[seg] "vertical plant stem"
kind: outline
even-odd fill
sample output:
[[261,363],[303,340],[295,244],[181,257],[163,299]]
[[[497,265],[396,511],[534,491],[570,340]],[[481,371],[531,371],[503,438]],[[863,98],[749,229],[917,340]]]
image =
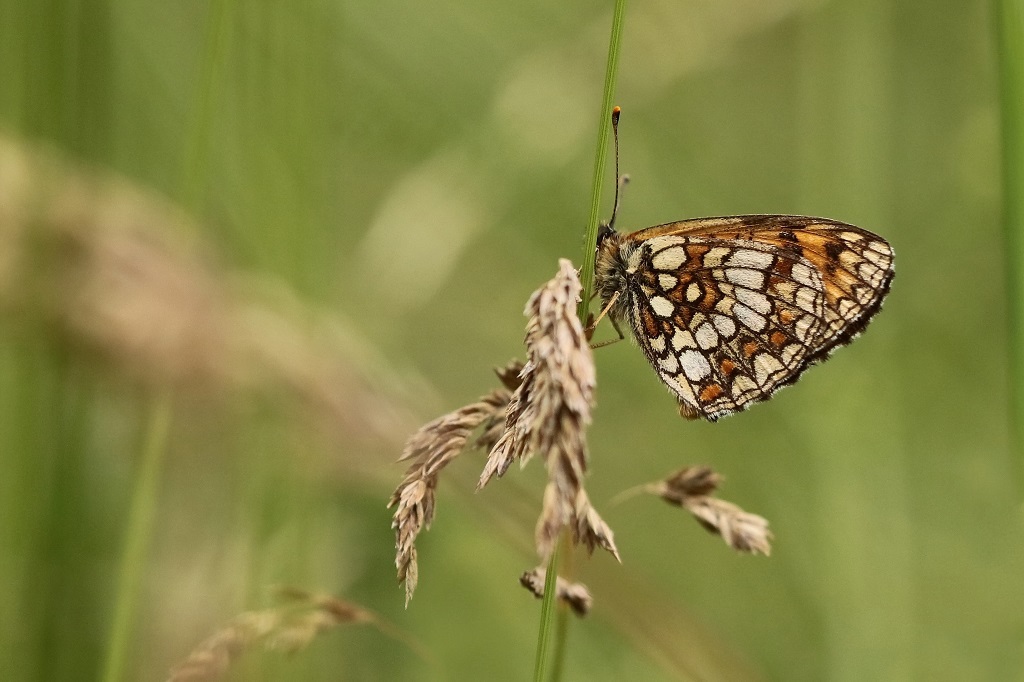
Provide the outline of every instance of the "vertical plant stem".
[[[576,313],[585,324],[594,281],[595,257],[602,182],[607,155],[608,140],[618,61],[620,52],[626,0],[615,0],[601,107],[598,119],[596,152],[592,183],[591,210],[583,243],[583,259],[581,269],[582,297]],[[534,682],[544,682],[548,644],[551,638],[556,600],[556,584],[562,556],[570,554],[560,541],[552,553],[547,567],[544,596],[542,604],[535,664]],[[557,682],[561,677],[568,631],[568,620],[559,623],[554,659],[557,663],[550,681]]]
[[996,0],[996,13],[998,41],[1002,129],[1003,218],[1006,261],[1009,342],[1011,435],[1017,467],[1018,490],[1024,490],[1024,462],[1022,458],[1022,444],[1024,440],[1024,309],[1024,186],[1024,0]]
[[585,324],[591,295],[593,291],[596,243],[601,201],[601,189],[607,153],[611,114],[626,4],[625,0],[616,0],[613,17],[602,100],[597,131],[597,140],[595,161],[593,173],[591,210],[583,243],[583,258],[580,273],[582,287],[582,296],[577,313]]
[[558,609],[554,643],[554,651],[552,655],[551,674],[550,679],[554,681],[562,679],[564,670],[568,636],[570,625],[570,610],[564,606]]
[[1003,222],[1006,259],[1009,379],[1009,405],[1011,446],[1015,467],[1019,509],[1024,513],[1024,308],[1024,192],[1024,0],[996,0],[996,14],[998,42],[1002,137]]
[[535,660],[535,667],[534,682],[543,682],[545,678],[546,660],[553,622],[553,615],[555,610],[557,571],[562,550],[562,543],[558,542],[552,553],[546,571],[545,588],[541,611],[541,616]]
[[135,612],[151,536],[161,469],[171,417],[171,400],[169,390],[164,390],[154,398],[145,437],[141,464],[132,498],[124,547],[119,567],[118,590],[102,680],[106,682],[119,682],[123,679]]
[[1002,143],[1003,219],[1006,258],[1009,380],[1009,405],[1011,448],[1015,466],[1019,511],[1024,512],[1024,307],[1024,197],[1024,0],[996,0],[996,12],[1001,109]]
[[[123,678],[146,557],[151,537],[161,470],[171,418],[172,393],[170,387],[162,387],[154,397],[146,433],[141,469],[137,478],[129,513],[127,533],[119,571],[117,597],[102,679],[106,682],[120,682]],[[203,67],[197,98],[196,114],[189,137],[181,183],[182,200],[194,210],[201,203],[207,172],[206,155],[212,117],[213,96],[222,59],[230,0],[214,0],[210,9],[211,20],[207,29]]]
[[[561,680],[563,675],[570,622],[570,610],[563,605],[557,611],[557,620],[553,648],[550,680]],[[561,555],[558,566],[566,579],[574,579],[573,548],[571,537],[568,531],[564,530],[560,537]],[[556,584],[549,589],[557,593]],[[547,596],[549,587],[546,581],[545,587]],[[556,593],[554,601],[558,602]]]
[[208,146],[211,135],[215,89],[219,81],[228,33],[228,23],[232,0],[213,0],[210,7],[204,46],[204,58],[196,95],[195,114],[185,153],[181,190],[183,201],[192,209],[198,211],[201,206],[208,173]]

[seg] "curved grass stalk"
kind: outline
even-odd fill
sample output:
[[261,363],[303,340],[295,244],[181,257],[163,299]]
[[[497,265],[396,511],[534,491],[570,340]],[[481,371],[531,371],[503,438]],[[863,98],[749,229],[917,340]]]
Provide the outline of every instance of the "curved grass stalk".
[[[615,0],[602,100],[597,131],[598,135],[592,183],[591,210],[583,242],[583,258],[580,273],[580,280],[583,287],[577,313],[585,326],[594,283],[595,253],[600,212],[601,188],[608,151],[608,139],[618,62],[620,53],[626,0]],[[554,627],[557,575],[563,557],[569,554],[561,541],[552,553],[547,569],[544,598],[542,603],[534,677],[535,682],[543,682],[547,671],[548,649]],[[558,682],[562,674],[568,631],[568,622],[567,618],[558,623],[557,635],[554,639],[555,649],[552,658],[556,663],[551,675],[551,682]]]

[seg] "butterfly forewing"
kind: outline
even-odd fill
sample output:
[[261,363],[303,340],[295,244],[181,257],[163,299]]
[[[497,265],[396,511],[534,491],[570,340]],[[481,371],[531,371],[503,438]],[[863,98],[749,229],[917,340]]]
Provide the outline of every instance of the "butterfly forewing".
[[805,368],[855,336],[878,308],[892,278],[892,252],[886,241],[860,228],[830,220],[792,216],[735,216],[691,220],[657,226],[626,235],[613,234],[601,244],[598,267],[599,289],[606,301],[617,290],[622,300],[612,311],[618,318],[626,318],[652,366],[678,398],[683,416],[716,419],[768,397],[774,390],[795,380]]

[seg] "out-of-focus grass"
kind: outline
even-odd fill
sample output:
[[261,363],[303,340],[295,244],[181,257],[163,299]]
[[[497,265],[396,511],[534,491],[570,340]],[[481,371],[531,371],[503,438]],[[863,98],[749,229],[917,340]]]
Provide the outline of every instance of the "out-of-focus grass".
[[999,74],[1002,152],[1003,211],[1006,251],[1010,377],[1011,408],[1010,415],[1018,468],[1018,485],[1024,491],[1024,370],[1024,248],[1024,5],[1013,0],[995,2],[999,53]]
[[[525,298],[561,257],[578,255],[610,11],[604,3],[341,3],[307,0],[277,7],[226,3],[201,192],[182,196],[211,11],[206,5],[11,1],[0,4],[0,126],[16,138],[48,140],[74,159],[118,171],[189,206],[199,225],[188,239],[247,307],[261,349],[306,348],[274,358],[286,382],[269,389],[189,394],[170,434],[128,678],[157,679],[224,621],[264,605],[268,585],[291,584],[336,594],[377,611],[423,642],[444,666],[438,670],[375,631],[341,630],[290,659],[255,653],[242,662],[242,679],[524,679],[531,668],[538,604],[514,583],[529,566],[540,472],[513,473],[478,496],[469,494],[480,463],[460,460],[441,489],[438,521],[420,544],[420,586],[408,612],[394,581],[387,498],[402,469],[390,464],[405,433],[352,436],[317,417],[332,394],[295,356],[347,357],[374,378],[374,387],[425,420],[488,390],[489,368],[520,352]],[[992,16],[978,3],[738,1],[631,4],[620,67],[624,170],[632,176],[620,218],[623,230],[689,216],[753,212],[807,212],[855,222],[892,240],[898,272],[890,299],[865,336],[764,405],[715,425],[682,423],[639,352],[625,343],[598,351],[599,389],[588,489],[598,507],[621,489],[691,463],[709,463],[727,476],[725,496],[770,519],[777,539],[771,559],[737,557],[672,510],[638,499],[604,511],[625,559],[621,568],[603,556],[579,565],[596,598],[595,611],[570,636],[567,679],[1009,679],[1019,674],[1021,566],[1014,467],[1007,429],[1007,334],[999,196],[998,98]],[[4,307],[0,349],[0,677],[21,681],[97,678],[113,613],[116,568],[151,388],[117,371],[117,357],[98,362],[49,322],[49,310]],[[0,301],[6,253],[14,238],[0,224]]]

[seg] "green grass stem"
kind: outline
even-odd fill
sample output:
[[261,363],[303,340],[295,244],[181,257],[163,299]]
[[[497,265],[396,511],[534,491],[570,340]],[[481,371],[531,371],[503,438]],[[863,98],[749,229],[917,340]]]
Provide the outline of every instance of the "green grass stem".
[[[572,615],[569,608],[563,606],[557,609],[557,617],[551,662],[551,680],[559,680],[563,678],[567,648],[567,643]],[[568,546],[564,549],[569,552],[572,548]]]
[[[616,0],[614,9],[601,105],[598,119],[596,151],[592,182],[591,210],[583,243],[583,257],[580,275],[583,290],[578,312],[581,321],[586,322],[594,285],[595,253],[601,202],[601,190],[607,156],[609,132],[626,4],[625,0]],[[559,544],[548,563],[538,636],[538,645],[535,661],[535,682],[542,682],[545,678],[548,646],[554,626],[556,595],[556,583],[562,556],[570,554],[566,548],[561,548]],[[551,677],[552,682],[558,682],[564,669],[565,646],[568,636],[568,619],[563,617],[558,624],[553,659],[555,663]]]
[[997,0],[996,7],[1002,136],[1003,227],[1005,242],[1009,377],[1009,406],[1011,445],[1015,465],[1018,501],[1024,514],[1024,405],[1024,290],[1024,0]]
[[228,41],[231,0],[215,0],[210,4],[201,74],[196,96],[195,114],[185,153],[181,186],[183,201],[193,210],[199,211],[204,198],[203,194],[208,174],[207,168],[215,98],[215,89],[219,83]]
[[1021,310],[1024,305],[1024,0],[998,0],[996,4],[1002,131],[1003,220],[1006,264],[1009,344],[1011,432],[1017,465],[1019,491],[1024,489],[1024,463],[1022,459],[1022,444],[1024,440],[1024,315]]
[[583,243],[583,257],[580,273],[580,278],[582,285],[582,297],[578,309],[579,316],[585,323],[593,290],[598,224],[601,207],[601,190],[607,157],[608,143],[617,69],[620,52],[626,2],[622,0],[616,0],[613,17],[602,99],[597,128],[597,138],[595,162],[593,172],[591,210]]
[[553,551],[547,567],[544,596],[541,609],[541,616],[535,662],[534,682],[544,682],[547,663],[548,645],[551,638],[556,599],[557,568],[560,564],[560,559],[562,551],[562,542],[558,542]]
[[124,679],[125,670],[146,558],[151,539],[161,470],[171,418],[171,399],[169,391],[164,391],[154,398],[144,443],[141,466],[136,481],[128,517],[128,526],[118,574],[118,587],[114,614],[102,676],[103,682],[119,682]]
[[[136,483],[128,519],[128,528],[120,566],[115,611],[102,678],[103,682],[119,682],[123,679],[132,635],[132,628],[151,538],[163,459],[171,418],[171,390],[165,387],[155,395],[148,426],[142,464]],[[230,0],[217,0],[211,5],[201,74],[196,101],[196,113],[188,139],[181,183],[182,196],[187,205],[194,210],[200,208],[207,175],[208,144],[212,122],[214,95],[222,65],[227,32]]]

